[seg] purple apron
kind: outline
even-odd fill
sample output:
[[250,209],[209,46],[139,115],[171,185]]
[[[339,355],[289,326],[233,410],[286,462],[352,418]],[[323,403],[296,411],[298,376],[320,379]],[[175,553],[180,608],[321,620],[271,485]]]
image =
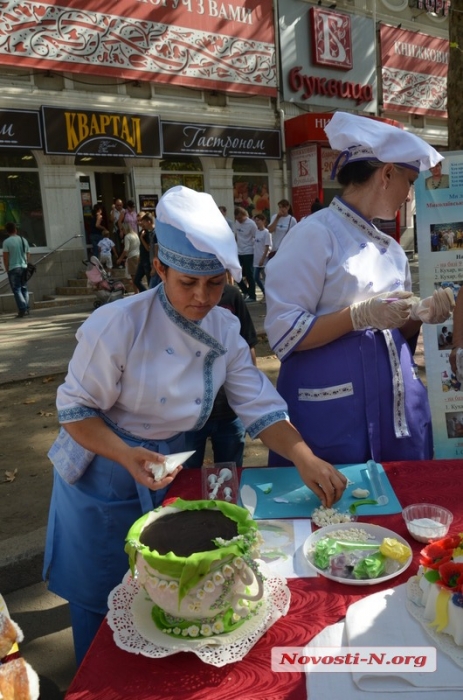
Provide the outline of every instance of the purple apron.
[[[398,330],[384,332],[368,330],[351,333],[320,348],[293,353],[282,363],[277,384],[278,391],[287,402],[290,419],[317,456],[333,464],[356,464],[372,459],[378,462],[433,459],[431,418],[426,389],[417,377],[409,345]],[[269,467],[290,464],[272,451],[269,456]]]

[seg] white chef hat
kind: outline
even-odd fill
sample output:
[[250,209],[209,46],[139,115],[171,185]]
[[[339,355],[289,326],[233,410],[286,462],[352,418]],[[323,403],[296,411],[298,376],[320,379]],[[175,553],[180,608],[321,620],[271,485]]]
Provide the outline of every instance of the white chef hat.
[[418,136],[400,128],[379,120],[363,116],[342,112],[336,112],[325,128],[330,144],[333,149],[341,151],[334,165],[332,175],[333,180],[338,168],[342,167],[348,163],[363,160],[374,160],[385,163],[393,163],[407,167],[417,172],[427,170],[442,160],[443,156],[431,146]]
[[238,259],[237,246],[234,236],[226,220],[210,194],[197,192],[184,186],[175,186],[167,191],[161,198],[156,207],[156,233],[158,245],[158,256],[161,262],[178,271],[195,275],[214,275],[229,270],[236,281],[241,280],[241,267]]

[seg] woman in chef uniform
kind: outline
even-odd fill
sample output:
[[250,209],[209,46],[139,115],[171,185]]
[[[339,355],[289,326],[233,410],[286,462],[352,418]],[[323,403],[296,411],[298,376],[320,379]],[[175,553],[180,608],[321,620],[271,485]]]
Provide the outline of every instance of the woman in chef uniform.
[[[335,464],[362,463],[372,458],[377,461],[430,459],[433,455],[430,412],[426,391],[416,375],[411,350],[422,323],[442,323],[450,316],[453,302],[443,289],[423,301],[411,296],[411,278],[407,258],[400,245],[373,224],[375,218],[391,220],[410,195],[410,190],[420,171],[429,169],[443,158],[420,138],[403,130],[370,118],[339,112],[334,115],[325,129],[332,148],[340,151],[334,170],[343,189],[342,196],[334,198],[330,206],[306,218],[290,231],[280,246],[277,263],[268,262],[266,283],[267,315],[265,324],[270,344],[282,362],[277,388],[288,404],[290,419],[316,454]],[[273,465],[287,464],[278,454],[271,453],[269,463]]]
[[55,469],[48,529],[44,573],[49,576],[49,589],[70,602],[77,661],[81,661],[106,612],[108,593],[120,583],[129,565],[123,544],[131,523],[160,503],[177,471],[156,483],[148,463],[163,463],[163,455],[183,450],[183,432],[201,428],[206,423],[219,387],[224,386],[229,402],[252,438],[259,436],[266,445],[297,466],[304,482],[328,505],[341,498],[347,480],[336,470],[313,454],[287,419],[287,407],[268,379],[253,364],[247,343],[240,335],[239,320],[225,309],[216,306],[221,297],[227,269],[239,280],[240,268],[233,233],[210,195],[175,186],[162,197],[157,207],[158,259],[155,266],[163,282],[154,289],[99,308],[77,331],[77,345],[64,383],[58,390],[57,404],[61,433],[49,454]]

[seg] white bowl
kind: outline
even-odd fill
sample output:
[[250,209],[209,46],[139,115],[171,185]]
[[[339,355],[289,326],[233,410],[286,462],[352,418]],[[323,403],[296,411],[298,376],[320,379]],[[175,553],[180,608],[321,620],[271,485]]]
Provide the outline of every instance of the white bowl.
[[428,543],[446,536],[453,519],[452,513],[447,509],[441,506],[425,503],[410,505],[403,509],[402,515],[411,536],[416,540],[420,542]]

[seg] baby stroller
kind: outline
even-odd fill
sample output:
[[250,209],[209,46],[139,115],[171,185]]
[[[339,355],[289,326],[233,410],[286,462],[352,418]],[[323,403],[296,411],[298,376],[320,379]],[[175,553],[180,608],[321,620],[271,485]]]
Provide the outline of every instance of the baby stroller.
[[92,256],[86,264],[88,268],[86,272],[87,280],[87,286],[95,291],[95,295],[96,299],[93,305],[95,309],[105,304],[121,299],[125,293],[125,287],[121,281],[115,281],[106,271],[96,256]]

